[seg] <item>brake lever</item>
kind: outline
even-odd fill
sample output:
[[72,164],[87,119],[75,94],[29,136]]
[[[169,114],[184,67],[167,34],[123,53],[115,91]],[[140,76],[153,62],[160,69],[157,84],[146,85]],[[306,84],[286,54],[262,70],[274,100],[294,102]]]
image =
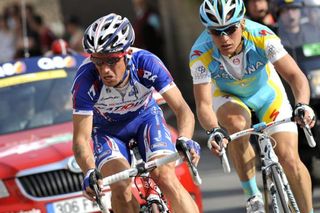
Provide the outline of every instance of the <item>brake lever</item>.
[[97,183],[97,179],[95,175],[93,175],[92,179],[94,183],[92,186],[93,186],[93,188],[95,195],[95,200],[99,207],[102,212],[107,212],[104,205],[103,204],[101,200],[100,192],[101,192],[100,188]]
[[304,128],[303,126],[302,128],[307,139],[308,145],[313,148],[314,147],[316,146],[316,143],[312,134],[310,126],[304,122],[304,117],[305,113],[304,109],[298,109],[298,115],[300,119],[301,119],[304,124]]
[[197,185],[199,185],[203,182],[202,181],[199,175],[195,165],[192,162],[190,153],[188,148],[186,144],[181,140],[177,140],[176,145],[177,150],[181,153],[181,151],[183,155],[186,160],[187,160],[189,167],[190,168],[194,178]]

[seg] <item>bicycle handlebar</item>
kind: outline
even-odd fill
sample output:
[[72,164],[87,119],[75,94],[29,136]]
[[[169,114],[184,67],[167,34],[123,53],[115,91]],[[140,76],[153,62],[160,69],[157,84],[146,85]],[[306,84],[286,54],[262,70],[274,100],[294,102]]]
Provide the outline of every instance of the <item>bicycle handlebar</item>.
[[[243,136],[248,135],[255,134],[260,135],[265,133],[262,132],[273,126],[279,125],[280,124],[292,122],[292,118],[286,118],[281,120],[267,123],[263,122],[253,125],[252,128],[246,129],[235,133],[229,136],[229,142],[230,142]],[[310,127],[307,125],[306,124],[303,128],[305,134],[308,141],[309,146],[311,147],[315,147],[315,143]],[[227,165],[229,165],[228,159],[226,155],[225,154],[221,154],[222,156],[222,164],[224,168],[224,164]]]
[[115,174],[111,175],[107,177],[103,178],[103,185],[106,186],[122,180],[128,179],[128,178],[137,176],[139,174],[145,173],[165,164],[178,160],[180,157],[179,153],[173,153],[164,157],[147,162],[143,162],[139,164],[138,164],[133,168],[128,169]]

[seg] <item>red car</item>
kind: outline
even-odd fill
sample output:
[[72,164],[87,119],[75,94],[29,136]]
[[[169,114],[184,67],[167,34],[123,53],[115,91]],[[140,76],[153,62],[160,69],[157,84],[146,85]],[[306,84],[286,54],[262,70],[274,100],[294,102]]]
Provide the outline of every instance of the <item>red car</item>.
[[[72,111],[70,92],[72,81],[78,67],[84,58],[81,54],[69,56],[37,57],[0,64],[0,212],[23,212],[76,213],[93,212],[98,210],[97,205],[84,198],[81,191],[81,186],[83,175],[73,156],[72,147],[72,125],[71,121]],[[193,183],[188,167],[184,163],[176,167],[176,173],[183,185],[192,196],[202,212],[202,204],[200,188]],[[175,129],[171,127],[173,140],[177,137]],[[103,199],[108,199],[109,193]]]

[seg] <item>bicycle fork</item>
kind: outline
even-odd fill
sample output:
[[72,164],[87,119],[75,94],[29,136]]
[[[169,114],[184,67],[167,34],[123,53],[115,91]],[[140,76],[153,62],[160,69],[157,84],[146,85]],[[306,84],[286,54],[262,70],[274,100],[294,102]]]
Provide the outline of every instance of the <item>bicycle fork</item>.
[[[273,149],[270,139],[262,136],[263,137],[259,137],[259,141],[260,153],[262,164],[262,172],[264,188],[265,203],[266,207],[265,206],[266,212],[270,212],[267,206],[268,202],[268,196],[267,189],[271,195],[271,202],[273,210],[276,213],[280,212],[278,203],[282,203],[281,202],[277,194],[277,190],[281,190],[286,193],[283,193],[286,203],[288,203],[292,213],[293,212],[300,213],[298,206],[292,192],[285,174],[283,170]],[[282,189],[277,189],[277,186],[275,184],[274,176],[278,176],[278,180]],[[271,170],[274,166],[273,171]],[[287,205],[283,203],[282,205]]]

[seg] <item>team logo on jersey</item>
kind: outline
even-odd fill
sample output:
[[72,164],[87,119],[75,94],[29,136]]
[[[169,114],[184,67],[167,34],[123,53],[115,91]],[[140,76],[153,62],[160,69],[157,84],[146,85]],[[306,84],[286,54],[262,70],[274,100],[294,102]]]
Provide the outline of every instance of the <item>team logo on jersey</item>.
[[234,63],[232,64],[239,65],[240,64],[240,60],[237,56],[236,58],[234,58],[232,62]]
[[192,57],[196,56],[200,56],[203,52],[198,50],[194,50],[192,55],[190,56]]
[[95,85],[93,84],[90,88],[87,94],[88,94],[88,95],[91,99],[92,101],[93,99],[96,94],[95,89]]
[[144,70],[143,77],[144,78],[149,80],[153,82],[155,81],[155,79],[159,76],[155,75],[152,75],[152,73],[148,71]]
[[269,35],[273,35],[273,33],[268,31],[264,29],[260,31],[259,34],[263,36]]
[[266,64],[260,61],[257,61],[256,64],[252,64],[248,65],[246,69],[245,70],[245,74],[249,74],[248,75],[260,69],[260,67],[265,65]]
[[138,92],[137,88],[136,88],[134,85],[128,95],[131,96],[133,96],[137,94]]
[[118,147],[114,140],[108,137],[103,138],[105,139],[110,149],[114,151],[119,151]]
[[158,76],[156,75],[152,75],[152,72],[146,71],[148,70],[138,69],[138,76],[141,77],[142,77],[151,81],[154,82],[155,80]]
[[166,147],[167,145],[167,143],[163,142],[158,142],[156,143],[152,145],[151,144],[151,149],[159,148],[162,147]]
[[106,90],[105,90],[107,94],[110,93],[111,93],[111,89],[110,88],[106,88]]
[[204,66],[202,65],[196,68],[197,72],[199,72],[201,74],[205,73],[206,70]]
[[267,48],[267,54],[268,58],[273,58],[277,53],[278,55],[278,51],[277,49],[272,43],[268,43],[267,46],[266,50]]
[[98,142],[96,143],[95,144],[95,151],[98,155],[99,154],[103,151],[103,146]]
[[280,112],[276,109],[274,109],[270,115],[269,118],[273,120],[271,121],[275,121]]

